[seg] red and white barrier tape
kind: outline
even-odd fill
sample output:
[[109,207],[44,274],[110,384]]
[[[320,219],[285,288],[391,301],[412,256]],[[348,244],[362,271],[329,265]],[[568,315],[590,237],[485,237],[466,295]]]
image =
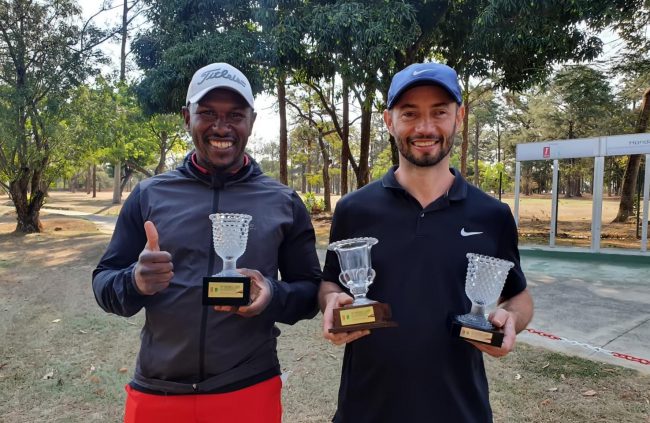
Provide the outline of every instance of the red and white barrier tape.
[[650,360],[643,358],[633,356],[628,354],[607,350],[603,348],[594,346],[584,343],[576,341],[571,340],[538,330],[530,328],[525,329],[530,333],[538,335],[552,340],[556,340],[564,342],[573,345],[579,346],[588,349],[592,351],[601,353],[609,355],[618,358],[624,359],[630,361],[636,362],[645,365],[650,365]]

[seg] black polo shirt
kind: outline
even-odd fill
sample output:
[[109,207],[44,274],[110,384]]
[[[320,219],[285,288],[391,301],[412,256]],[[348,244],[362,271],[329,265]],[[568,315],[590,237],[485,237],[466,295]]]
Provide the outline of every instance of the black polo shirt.
[[[526,282],[519,263],[516,226],[509,207],[466,182],[456,170],[449,169],[456,177],[449,192],[424,208],[396,182],[393,167],[383,178],[347,195],[339,201],[333,218],[330,241],[360,237],[375,237],[380,241],[372,249],[372,263],[377,275],[368,292],[368,298],[390,304],[399,327],[373,330],[371,334],[346,345],[335,422],[488,422],[492,420],[482,353],[468,342],[450,336],[450,323],[452,316],[469,312],[471,303],[465,294],[466,254],[471,252],[507,259],[516,264],[510,271],[501,296],[509,298],[524,290]],[[339,264],[335,253],[328,252],[323,276],[325,280],[338,282]]]

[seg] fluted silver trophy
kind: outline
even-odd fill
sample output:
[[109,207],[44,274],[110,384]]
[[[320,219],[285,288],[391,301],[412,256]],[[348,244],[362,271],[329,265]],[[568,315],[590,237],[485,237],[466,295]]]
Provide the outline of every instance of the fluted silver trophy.
[[249,227],[252,217],[246,214],[226,213],[216,213],[208,216],[212,223],[213,246],[216,253],[222,260],[223,264],[222,270],[214,275],[203,278],[203,305],[247,305],[250,301],[250,278],[244,276],[236,271],[236,260],[245,253],[248,237]]
[[462,338],[500,347],[503,340],[503,332],[492,325],[486,318],[486,308],[496,302],[501,293],[509,271],[514,266],[512,262],[498,258],[472,253],[467,253],[468,263],[466,276],[465,293],[472,303],[471,311],[467,314],[456,316],[453,321],[452,326],[453,333]]
[[333,251],[337,254],[341,270],[339,280],[350,292],[354,298],[353,304],[333,309],[333,326],[329,331],[333,333],[398,326],[395,322],[391,320],[391,310],[389,305],[371,300],[366,297],[369,287],[372,283],[376,274],[371,265],[371,247],[379,242],[376,238],[364,237],[343,240],[335,242],[329,245],[328,250]]

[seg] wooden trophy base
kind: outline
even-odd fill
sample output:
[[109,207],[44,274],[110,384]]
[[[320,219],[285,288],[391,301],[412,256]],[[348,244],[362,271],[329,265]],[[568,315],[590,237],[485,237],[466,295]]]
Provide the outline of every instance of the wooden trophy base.
[[461,322],[457,317],[452,322],[452,335],[463,339],[499,347],[502,345],[504,334],[501,329],[487,329],[475,326],[465,322]]
[[221,276],[223,277],[212,276],[203,278],[203,286],[202,305],[216,305],[243,306],[250,304],[250,277],[241,277]]
[[333,326],[328,332],[332,333],[349,332],[354,331],[399,326],[396,322],[390,320],[391,316],[391,310],[388,304],[376,302],[354,305],[333,309],[333,317],[334,321]]

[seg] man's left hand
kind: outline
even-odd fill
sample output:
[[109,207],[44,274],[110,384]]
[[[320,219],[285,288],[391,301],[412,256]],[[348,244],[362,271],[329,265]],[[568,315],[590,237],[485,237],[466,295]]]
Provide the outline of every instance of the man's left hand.
[[516,336],[515,325],[515,315],[502,308],[498,308],[489,315],[488,319],[495,327],[503,330],[504,336],[501,347],[494,346],[476,342],[469,341],[480,350],[494,357],[502,357],[507,355],[514,348]]
[[215,306],[213,310],[221,312],[232,312],[243,317],[251,317],[256,316],[262,313],[270,303],[272,296],[272,289],[270,283],[259,271],[255,270],[242,268],[236,270],[241,274],[250,278],[251,280],[250,294],[251,298],[251,303],[246,306]]

